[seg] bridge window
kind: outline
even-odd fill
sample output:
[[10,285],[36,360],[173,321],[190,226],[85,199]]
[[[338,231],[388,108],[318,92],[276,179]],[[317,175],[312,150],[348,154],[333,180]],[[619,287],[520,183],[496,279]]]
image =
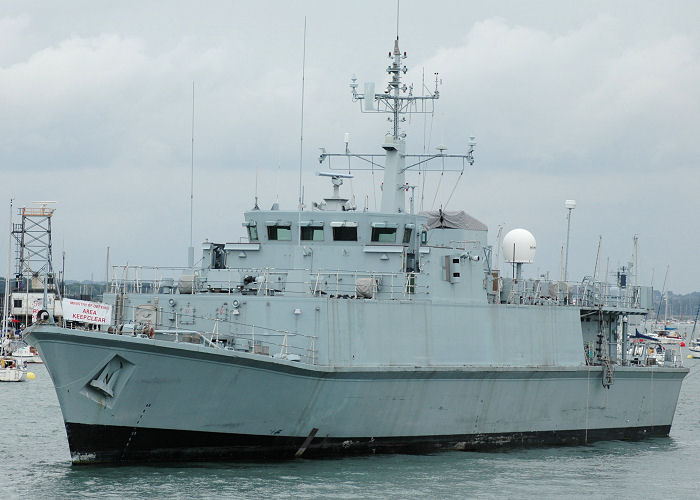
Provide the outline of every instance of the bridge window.
[[259,238],[257,226],[255,221],[247,221],[242,224],[247,227],[248,238],[250,242],[259,241]]
[[324,237],[323,222],[301,221],[300,224],[301,228],[300,232],[300,236],[302,241],[323,241]]
[[314,241],[323,241],[324,235],[323,228],[311,227],[301,227],[301,240]]
[[395,243],[396,239],[396,234],[397,230],[394,228],[372,228],[372,241],[375,242],[391,243]]
[[253,225],[248,227],[248,231],[249,241],[258,241],[259,239],[258,233],[257,226]]
[[357,232],[357,222],[345,222],[331,222],[331,226],[333,231],[333,241],[358,241]]
[[357,227],[333,227],[333,241],[357,241]]
[[381,222],[376,222],[372,224],[371,242],[390,243],[396,243],[397,224],[393,224]]
[[289,225],[273,225],[267,226],[268,240],[291,241],[291,224]]

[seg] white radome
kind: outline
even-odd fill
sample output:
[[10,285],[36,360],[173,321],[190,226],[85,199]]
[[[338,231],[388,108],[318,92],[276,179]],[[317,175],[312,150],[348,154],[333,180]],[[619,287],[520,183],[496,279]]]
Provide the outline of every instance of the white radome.
[[536,251],[536,240],[532,233],[522,228],[510,230],[505,236],[502,244],[504,260],[511,263],[533,263]]

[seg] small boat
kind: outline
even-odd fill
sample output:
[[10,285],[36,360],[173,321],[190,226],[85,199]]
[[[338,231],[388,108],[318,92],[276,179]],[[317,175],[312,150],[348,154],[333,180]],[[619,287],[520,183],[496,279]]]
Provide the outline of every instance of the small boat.
[[27,374],[26,366],[21,362],[10,356],[0,357],[0,382],[20,382],[26,380]]
[[690,356],[697,359],[700,358],[700,339],[696,339],[690,342],[688,349]]
[[678,345],[684,340],[678,333],[663,329],[654,329],[653,332],[640,332],[636,329],[636,334],[630,336],[630,339],[642,339],[657,342],[663,344],[667,344]]
[[[638,343],[633,339],[632,343],[629,349],[629,359],[632,364],[647,366],[653,365],[664,366],[667,360],[667,347],[656,341],[650,341],[644,342],[644,339],[640,339]],[[673,361],[674,352],[668,352],[671,358],[669,361]]]
[[13,358],[20,362],[33,363],[43,363],[37,351],[34,347],[22,342],[22,344],[13,349],[11,354]]
[[679,344],[683,340],[680,334],[676,330],[675,328],[666,327],[664,328],[654,330],[653,334],[657,337],[658,341],[665,344]]

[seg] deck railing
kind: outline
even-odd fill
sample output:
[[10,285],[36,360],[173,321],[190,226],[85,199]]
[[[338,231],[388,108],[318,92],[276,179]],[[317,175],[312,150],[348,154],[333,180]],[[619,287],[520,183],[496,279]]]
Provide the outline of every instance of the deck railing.
[[[198,270],[179,267],[114,266],[109,288],[112,293],[217,293],[250,295],[323,296],[330,298],[409,299],[426,296],[429,288],[419,273],[400,273],[345,270],[326,270],[259,268],[232,268],[217,271],[213,276],[200,275]],[[488,273],[484,282],[490,303],[618,308],[648,310],[653,307],[650,287],[635,286],[624,286],[596,281],[586,278],[580,282],[568,282],[539,279],[516,280]]]
[[420,283],[416,273],[399,273],[333,270],[288,269],[264,268],[233,268],[217,272],[217,279],[203,278],[198,272],[188,268],[132,266],[113,266],[112,277],[109,284],[109,291],[114,294],[127,293],[176,293],[180,285],[180,280],[184,277],[194,293],[202,292],[269,296],[274,295],[300,295],[327,296],[337,298],[369,298],[407,299],[427,291],[427,286]]
[[67,327],[76,330],[85,330],[102,333],[106,335],[117,335],[181,343],[202,345],[218,350],[225,350],[243,352],[314,365],[318,364],[317,336],[251,325],[247,330],[235,334],[227,333],[221,335],[218,331],[218,321],[212,332],[206,332],[178,327],[177,320],[175,328],[161,329],[155,329],[145,324],[126,323],[111,327],[107,330],[88,328],[78,324],[72,324]]
[[491,296],[491,301],[496,303],[534,305],[551,305],[572,306],[596,308],[617,308],[647,310],[653,308],[651,288],[640,286],[623,286],[585,279],[580,282],[569,282],[531,279],[519,280],[514,280],[510,278],[494,278],[489,276],[490,280],[499,279],[497,286],[490,285],[488,289],[496,291]]

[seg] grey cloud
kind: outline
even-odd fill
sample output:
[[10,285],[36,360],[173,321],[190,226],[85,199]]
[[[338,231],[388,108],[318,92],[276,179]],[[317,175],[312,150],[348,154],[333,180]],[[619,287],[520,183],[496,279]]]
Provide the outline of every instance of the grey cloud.
[[[387,53],[393,42],[395,5],[357,2],[352,10],[327,2],[253,4],[245,2],[174,3],[140,2],[114,4],[26,2],[8,5],[0,24],[0,176],[0,201],[15,197],[19,207],[39,198],[59,199],[55,233],[67,250],[73,278],[103,275],[105,246],[112,246],[113,262],[178,264],[186,259],[189,184],[191,85],[196,84],[195,137],[195,239],[233,240],[242,235],[239,212],[251,206],[257,168],[263,207],[271,204],[277,194],[286,207],[295,207],[297,192],[279,187],[298,184],[303,15],[308,15],[304,155],[306,203],[326,195],[327,183],[313,177],[319,146],[341,150],[343,134],[350,131],[353,151],[375,152],[387,125],[382,117],[362,115],[349,98],[349,75],[383,84]],[[421,151],[425,129],[428,149],[443,141],[454,152],[465,149],[468,135],[478,136],[477,164],[464,174],[449,206],[463,208],[490,226],[493,239],[498,224],[532,229],[538,240],[538,259],[531,272],[557,271],[563,234],[564,198],[577,198],[570,268],[577,277],[591,272],[599,233],[611,267],[630,258],[632,234],[640,234],[640,260],[648,281],[651,269],[672,265],[672,291],[685,292],[696,289],[700,279],[693,257],[700,245],[694,219],[698,212],[700,101],[700,43],[695,22],[699,8],[694,2],[675,2],[660,12],[655,2],[590,2],[577,4],[504,2],[438,2],[431,10],[402,3],[401,48],[408,51],[408,79],[419,91],[423,70],[429,87],[435,71],[443,81],[436,115],[412,118],[407,128],[412,152]],[[372,206],[377,191],[369,175],[360,174],[347,189]],[[426,182],[425,203],[430,203],[439,187],[434,176]],[[452,173],[436,203],[445,202],[457,177]],[[0,256],[6,251],[5,239],[0,237]],[[423,185],[416,173],[409,180]]]

